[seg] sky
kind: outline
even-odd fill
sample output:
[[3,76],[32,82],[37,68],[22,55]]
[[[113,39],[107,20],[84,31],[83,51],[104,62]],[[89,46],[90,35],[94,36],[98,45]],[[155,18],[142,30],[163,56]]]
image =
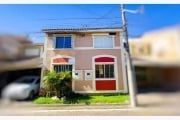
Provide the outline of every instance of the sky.
[[[34,41],[32,42],[40,43],[44,42],[44,35],[41,30],[45,28],[73,28],[94,27],[122,27],[120,5],[118,4],[65,4],[67,5],[61,4],[49,4],[51,5],[45,4],[19,4],[21,5],[15,4],[0,4],[0,34],[3,34],[10,33],[8,34],[26,35],[30,37]],[[143,6],[145,11],[142,13],[138,13],[134,14],[130,13],[126,13],[127,20],[128,24],[128,33],[130,37],[136,37],[141,36],[145,33],[153,30],[160,29],[167,26],[174,26],[180,24],[180,15],[179,13],[180,9],[180,5],[170,4],[172,5],[164,4],[142,4],[144,5],[136,4],[129,4],[125,5],[125,9],[135,10]]]

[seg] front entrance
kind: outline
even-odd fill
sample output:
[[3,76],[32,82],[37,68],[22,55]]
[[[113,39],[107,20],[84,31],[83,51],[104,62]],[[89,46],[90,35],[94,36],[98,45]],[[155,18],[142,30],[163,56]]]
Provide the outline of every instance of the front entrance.
[[108,90],[116,90],[116,83],[117,85],[116,81],[115,68],[115,59],[112,57],[98,57],[97,59],[96,57],[94,61],[95,65],[95,88],[97,91]]

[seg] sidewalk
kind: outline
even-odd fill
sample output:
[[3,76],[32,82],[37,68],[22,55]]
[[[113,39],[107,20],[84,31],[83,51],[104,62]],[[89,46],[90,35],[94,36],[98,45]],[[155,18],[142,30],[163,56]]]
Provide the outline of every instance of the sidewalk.
[[31,102],[20,102],[22,103],[15,102],[11,103],[7,106],[3,104],[0,108],[0,115],[69,115],[67,116],[76,115],[80,116],[93,115],[101,115],[105,116],[110,115],[110,116],[119,115],[180,115],[180,104],[179,100],[180,98],[180,94],[178,93],[150,93],[148,94],[140,94],[137,96],[139,103],[139,105],[135,108],[130,107],[130,105],[110,104],[93,104],[87,105],[83,104],[65,105],[34,105],[33,106]]

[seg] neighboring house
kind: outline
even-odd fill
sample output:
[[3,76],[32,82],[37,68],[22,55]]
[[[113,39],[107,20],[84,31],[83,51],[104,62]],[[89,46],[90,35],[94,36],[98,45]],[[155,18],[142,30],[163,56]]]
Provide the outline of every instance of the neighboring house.
[[42,63],[43,44],[35,44],[30,41],[27,37],[11,35],[1,35],[0,38],[0,67],[0,90],[5,87],[8,83],[12,82],[18,78],[19,77],[27,75],[41,75],[41,68],[43,64]]
[[68,70],[72,72],[73,77],[72,86],[73,91],[77,93],[127,93],[127,83],[125,71],[125,66],[123,54],[122,49],[122,44],[120,38],[121,33],[122,29],[120,28],[83,28],[81,29],[43,29],[43,31],[47,36],[45,41],[44,50],[44,65],[45,69],[44,72],[51,71],[55,71],[59,72]]
[[134,39],[130,40],[130,46],[131,54],[133,61],[134,66],[135,64],[136,74],[136,78],[139,84],[139,88],[157,89],[168,90],[175,90],[180,89],[180,37],[180,26],[176,26],[176,27],[167,28],[154,31],[146,33],[142,38]]

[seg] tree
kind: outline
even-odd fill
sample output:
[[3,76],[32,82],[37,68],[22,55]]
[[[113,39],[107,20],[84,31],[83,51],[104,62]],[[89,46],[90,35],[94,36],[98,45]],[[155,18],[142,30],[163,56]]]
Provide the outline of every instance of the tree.
[[54,71],[47,73],[44,77],[44,82],[43,80],[44,87],[48,92],[49,90],[50,95],[53,92],[55,92],[55,95],[59,97],[60,94],[61,98],[63,96],[65,96],[71,92],[72,92],[71,86],[70,84],[72,80],[72,73],[70,71],[60,72],[58,73]]

